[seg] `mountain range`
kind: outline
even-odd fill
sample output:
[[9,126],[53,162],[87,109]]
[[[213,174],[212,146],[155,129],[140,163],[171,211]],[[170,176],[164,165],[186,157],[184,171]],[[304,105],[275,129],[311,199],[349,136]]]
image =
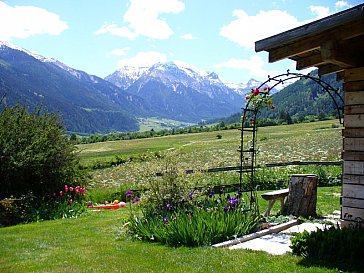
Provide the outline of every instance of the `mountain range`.
[[149,111],[149,115],[154,115],[175,120],[194,123],[216,117],[222,117],[238,111],[244,103],[245,95],[251,88],[246,85],[245,93],[240,89],[231,87],[221,81],[216,73],[213,72],[209,73],[197,70],[180,63],[169,62],[171,63],[157,63],[148,68],[142,68],[138,69],[127,67],[123,67],[105,78],[108,81],[125,90],[125,92],[138,96],[146,100]]
[[5,43],[0,42],[0,96],[6,94],[4,102],[8,105],[13,105],[19,102],[26,103],[28,107],[36,107],[40,104],[51,112],[59,112],[67,131],[87,133],[103,133],[113,131],[135,131],[139,129],[138,117],[157,117],[195,123],[204,120],[227,116],[240,110],[245,101],[245,94],[258,83],[253,79],[246,84],[235,85],[223,83],[215,72],[208,73],[201,71],[184,64],[174,62],[164,63],[157,63],[149,67],[122,67],[104,79],[70,67],[54,59],[44,57],[21,48]]

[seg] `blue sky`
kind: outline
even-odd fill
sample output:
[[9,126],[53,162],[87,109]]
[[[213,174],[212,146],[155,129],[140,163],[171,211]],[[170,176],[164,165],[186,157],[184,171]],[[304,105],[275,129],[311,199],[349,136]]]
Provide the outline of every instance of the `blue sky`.
[[251,78],[264,81],[268,75],[274,75],[294,68],[294,62],[286,61],[270,64],[266,53],[255,53],[253,42],[362,3],[357,0],[336,1],[322,0],[278,0],[274,1],[258,0],[88,0],[9,0],[0,2],[0,39],[50,58],[54,58],[72,67],[100,77],[105,77],[124,65],[147,66],[159,61],[179,61],[203,70],[216,72],[223,81],[238,83],[247,81]]

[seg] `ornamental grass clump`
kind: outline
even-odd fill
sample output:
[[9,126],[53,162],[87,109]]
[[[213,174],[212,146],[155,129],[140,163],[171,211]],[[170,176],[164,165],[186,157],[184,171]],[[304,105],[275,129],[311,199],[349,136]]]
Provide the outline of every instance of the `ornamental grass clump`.
[[132,236],[142,240],[160,242],[172,246],[207,246],[227,240],[236,238],[249,233],[257,228],[260,217],[254,210],[251,210],[239,193],[233,196],[227,195],[221,193],[217,195],[210,191],[205,198],[196,196],[191,192],[187,195],[188,202],[174,206],[168,203],[163,210],[157,207],[143,208],[140,215],[131,214],[129,226],[129,231]]

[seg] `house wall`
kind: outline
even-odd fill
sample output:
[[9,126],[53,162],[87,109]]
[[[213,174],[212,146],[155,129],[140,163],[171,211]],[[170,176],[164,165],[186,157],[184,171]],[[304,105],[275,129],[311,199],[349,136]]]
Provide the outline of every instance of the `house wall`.
[[360,225],[364,228],[364,67],[359,68],[347,69],[344,72],[344,87],[345,101],[343,139],[343,151],[342,155],[343,161],[342,207],[341,212],[342,226],[353,226]]

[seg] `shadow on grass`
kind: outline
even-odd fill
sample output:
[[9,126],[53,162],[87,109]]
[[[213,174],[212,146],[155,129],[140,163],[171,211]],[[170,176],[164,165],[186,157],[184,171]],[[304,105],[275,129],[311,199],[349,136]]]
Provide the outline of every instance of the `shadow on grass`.
[[350,264],[346,262],[335,262],[323,260],[318,260],[310,258],[303,258],[298,264],[305,267],[311,267],[315,266],[327,268],[328,269],[337,270],[341,272],[345,272],[360,273],[364,272],[364,262],[362,261],[358,261],[358,263],[350,263]]

